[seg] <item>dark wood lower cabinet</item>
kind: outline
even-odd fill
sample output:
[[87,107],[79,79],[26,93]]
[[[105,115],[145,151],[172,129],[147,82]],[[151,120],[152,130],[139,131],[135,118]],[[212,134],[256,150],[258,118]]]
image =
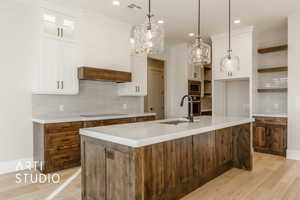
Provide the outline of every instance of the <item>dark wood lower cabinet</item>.
[[80,149],[80,143],[79,128],[86,128],[119,124],[132,123],[138,122],[155,120],[155,116],[148,116],[144,117],[129,118],[106,120],[102,120],[79,122],[55,123],[48,124],[44,124],[34,123],[34,161],[38,161],[40,164],[39,168],[41,172],[48,173],[70,168],[80,166],[81,162]]
[[252,170],[252,154],[251,133],[250,124],[243,125],[174,140],[152,145],[138,148],[133,148],[83,136],[81,141],[82,165],[82,200],[177,200],[228,170],[235,167],[243,169]]
[[229,128],[218,130],[216,132],[216,159],[217,167],[220,167],[227,164],[233,160],[233,144],[232,133],[232,129],[231,127]]
[[287,142],[287,119],[285,118],[256,118],[256,122],[253,126],[253,143],[255,151],[264,153],[268,153],[276,155],[286,156]]

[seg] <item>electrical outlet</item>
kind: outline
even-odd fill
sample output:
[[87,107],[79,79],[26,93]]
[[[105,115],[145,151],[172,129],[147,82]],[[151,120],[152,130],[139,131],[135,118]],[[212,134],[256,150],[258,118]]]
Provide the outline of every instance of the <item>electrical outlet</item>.
[[59,111],[62,112],[64,111],[64,105],[59,105]]
[[126,110],[127,110],[127,104],[123,104],[123,109]]

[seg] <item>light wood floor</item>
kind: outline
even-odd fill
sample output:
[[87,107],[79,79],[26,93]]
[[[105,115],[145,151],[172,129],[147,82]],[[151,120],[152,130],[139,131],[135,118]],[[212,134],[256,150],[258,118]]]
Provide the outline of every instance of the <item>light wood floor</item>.
[[[183,200],[300,200],[300,162],[285,159],[277,156],[255,153],[254,171],[250,172],[236,169],[231,170],[200,188],[182,199]],[[60,185],[44,184],[34,184],[20,185],[15,183],[16,179],[14,174],[8,174],[0,176],[0,200],[40,200],[44,199],[56,189]],[[58,200],[80,200],[80,177],[78,177],[64,190],[54,199]],[[60,172],[63,182],[78,170],[77,168]]]

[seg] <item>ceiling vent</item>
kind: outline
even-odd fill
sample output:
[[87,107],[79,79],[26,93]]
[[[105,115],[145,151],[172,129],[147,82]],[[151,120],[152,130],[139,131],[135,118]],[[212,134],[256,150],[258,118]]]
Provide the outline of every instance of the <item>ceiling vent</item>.
[[128,5],[128,8],[137,10],[141,10],[142,8],[142,7],[133,3],[132,3]]

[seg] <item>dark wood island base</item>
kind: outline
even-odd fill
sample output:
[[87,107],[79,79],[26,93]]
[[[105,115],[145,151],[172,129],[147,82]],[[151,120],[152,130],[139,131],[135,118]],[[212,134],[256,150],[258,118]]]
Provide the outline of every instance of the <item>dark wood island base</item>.
[[252,170],[253,158],[251,124],[246,124],[237,126],[200,134],[156,144],[138,148],[134,148],[83,136],[81,142],[82,164],[82,200],[177,200],[230,169],[234,167],[247,170]]

